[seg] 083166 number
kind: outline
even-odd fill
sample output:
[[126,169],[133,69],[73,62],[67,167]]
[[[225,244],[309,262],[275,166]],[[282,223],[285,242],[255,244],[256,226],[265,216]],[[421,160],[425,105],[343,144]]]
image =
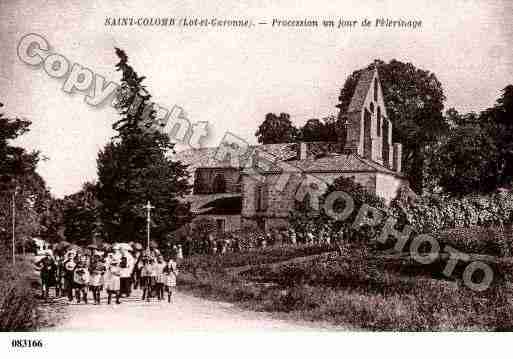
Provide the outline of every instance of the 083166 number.
[[41,339],[12,339],[11,342],[11,346],[14,348],[41,348],[43,347],[43,343]]

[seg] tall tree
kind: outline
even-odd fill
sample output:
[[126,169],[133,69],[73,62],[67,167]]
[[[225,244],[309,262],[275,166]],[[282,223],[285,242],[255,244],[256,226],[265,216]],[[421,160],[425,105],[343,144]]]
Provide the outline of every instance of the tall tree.
[[[16,179],[21,177],[30,173],[34,173],[39,159],[39,152],[27,152],[23,147],[13,146],[10,142],[30,130],[29,129],[31,122],[17,118],[7,118],[4,113],[0,113],[0,191],[13,190],[16,185]],[[0,108],[4,106],[0,103]]]
[[[368,65],[367,70],[377,66],[381,81],[388,116],[394,125],[393,142],[399,142],[403,144],[403,170],[407,175],[414,190],[422,194],[426,146],[436,141],[439,136],[448,130],[448,124],[442,114],[445,98],[441,84],[434,74],[426,70],[417,68],[412,64],[393,60],[387,63],[380,60]],[[346,80],[340,94],[338,107],[341,113],[346,112],[360,76],[364,69],[360,69],[352,73]]]
[[64,213],[65,203],[63,199],[61,199],[50,197],[45,201],[40,213],[41,213],[41,229],[40,236],[50,243],[57,243],[65,239],[64,232],[65,232],[64,217]]
[[[116,69],[122,72],[121,89],[118,95],[118,107],[121,119],[112,126],[119,134],[98,154],[98,176],[97,193],[100,204],[100,216],[108,241],[142,241],[145,237],[146,212],[143,206],[149,201],[155,206],[152,215],[152,238],[158,241],[164,241],[167,233],[179,227],[190,220],[189,206],[181,200],[190,192],[189,175],[186,166],[179,162],[173,161],[166,155],[174,146],[167,135],[159,132],[144,131],[141,123],[146,123],[143,112],[151,97],[142,84],[144,77],[140,77],[128,63],[128,58],[122,50],[116,48],[116,53],[120,59]],[[155,113],[150,113],[152,119]]]
[[323,122],[318,119],[309,119],[305,124],[300,131],[300,139],[303,141],[323,141],[324,136],[326,131],[325,132],[325,127]]
[[298,136],[298,130],[292,123],[290,119],[290,114],[282,113],[278,116],[272,113],[268,113],[265,117],[264,122],[259,127],[255,134],[259,143],[264,144],[283,143],[287,143],[296,141]]
[[99,211],[100,203],[97,199],[96,188],[96,184],[85,182],[80,191],[64,198],[63,215],[62,219],[65,229],[63,234],[68,242],[74,243],[85,246],[92,243],[100,233],[101,229],[101,224],[99,216]]
[[513,172],[513,113],[512,109],[513,97],[513,86],[509,85],[504,89],[503,93],[494,106],[478,114],[474,113],[460,114],[453,109],[447,111],[447,120],[451,126],[451,131],[445,136],[441,137],[437,144],[431,147],[428,152],[429,172],[430,181],[439,185],[442,189],[455,195],[462,195],[474,192],[491,192],[500,187],[512,188]]
[[438,185],[445,191],[455,195],[462,195],[479,192],[484,193],[495,190],[496,186],[496,175],[497,149],[495,141],[483,127],[478,124],[464,123],[452,130],[450,135],[438,146],[428,158],[429,164],[428,177],[435,177]]
[[504,186],[511,187],[513,179],[513,85],[509,85],[504,88],[500,97],[496,102],[495,106],[481,113],[481,122],[489,126],[490,130],[490,134],[495,140],[497,148],[497,186]]
[[13,221],[12,212],[13,198],[16,211],[16,238],[18,242],[27,240],[31,237],[39,234],[41,230],[41,215],[44,202],[51,197],[44,181],[36,172],[36,167],[39,160],[39,155],[38,151],[28,152],[23,148],[18,146],[13,146],[11,142],[28,131],[32,122],[15,118],[9,118],[0,112],[0,249],[6,249],[10,247],[11,226]]

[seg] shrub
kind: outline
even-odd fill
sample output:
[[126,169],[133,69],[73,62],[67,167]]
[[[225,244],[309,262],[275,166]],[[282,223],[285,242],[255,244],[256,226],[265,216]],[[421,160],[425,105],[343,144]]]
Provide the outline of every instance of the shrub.
[[32,270],[28,264],[24,263],[17,264],[15,267],[5,262],[0,262],[0,331],[18,331],[33,330],[41,327],[42,314],[38,306],[39,304],[36,295],[36,291],[33,286],[34,282],[34,278],[30,276]]
[[418,233],[435,233],[445,229],[460,227],[480,226],[489,227],[493,225],[500,226],[512,223],[513,217],[513,194],[509,193],[497,193],[488,195],[471,195],[459,198],[453,197],[447,197],[432,195],[420,197],[413,201],[393,201],[391,205],[392,213],[399,218],[413,226]]
[[494,226],[488,227],[474,226],[454,228],[442,231],[436,234],[436,238],[440,244],[442,249],[446,244],[465,253],[474,253],[499,257],[511,257],[513,250],[513,236],[503,227]]
[[[321,231],[328,232],[330,237],[336,240],[343,237],[343,241],[337,241],[339,245],[344,245],[348,242],[359,243],[367,246],[371,245],[371,241],[379,232],[382,226],[371,226],[365,223],[356,223],[357,216],[362,205],[367,205],[377,209],[386,217],[389,212],[387,207],[383,199],[375,194],[370,192],[364,187],[351,178],[339,177],[328,187],[326,191],[320,199],[321,205],[324,204],[328,196],[333,193],[339,191],[346,193],[353,199],[354,207],[349,217],[342,220],[335,220],[326,213],[324,208],[318,213],[311,212],[308,207],[298,202],[294,211],[292,211],[289,217],[291,224],[295,231],[300,234],[312,230],[316,233],[320,233]],[[338,199],[333,204],[333,213],[340,213],[346,208],[347,204],[342,199]]]

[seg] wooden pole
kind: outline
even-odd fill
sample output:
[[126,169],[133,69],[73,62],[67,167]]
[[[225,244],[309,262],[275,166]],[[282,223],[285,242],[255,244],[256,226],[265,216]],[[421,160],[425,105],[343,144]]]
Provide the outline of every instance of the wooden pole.
[[13,267],[15,264],[15,234],[16,218],[15,220],[16,214],[15,200],[16,194],[16,190],[15,190],[12,196],[12,261]]

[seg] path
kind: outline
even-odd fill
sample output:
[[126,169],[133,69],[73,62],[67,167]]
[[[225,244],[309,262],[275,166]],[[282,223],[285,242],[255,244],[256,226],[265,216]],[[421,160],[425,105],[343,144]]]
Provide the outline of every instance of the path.
[[322,253],[311,255],[306,256],[296,257],[283,261],[258,264],[257,265],[253,264],[235,267],[231,267],[226,269],[233,275],[238,275],[242,273],[250,270],[257,267],[260,268],[275,268],[286,265],[293,264],[297,264],[311,261],[315,259],[321,258],[325,258],[337,252],[335,251],[330,251]]
[[59,305],[64,307],[64,318],[59,325],[50,330],[55,331],[140,331],[140,332],[149,330],[174,332],[187,331],[214,331],[218,332],[240,330],[266,331],[271,330],[312,330],[316,331],[334,329],[327,326],[314,323],[301,323],[274,318],[268,313],[255,312],[243,310],[232,304],[212,301],[196,297],[183,293],[175,293],[172,303],[153,301],[149,303],[140,300],[140,291],[135,291],[131,298],[123,298],[120,305],[106,305],[106,298],[102,298],[102,305],[82,304],[67,304],[67,299],[62,298],[58,300]]

